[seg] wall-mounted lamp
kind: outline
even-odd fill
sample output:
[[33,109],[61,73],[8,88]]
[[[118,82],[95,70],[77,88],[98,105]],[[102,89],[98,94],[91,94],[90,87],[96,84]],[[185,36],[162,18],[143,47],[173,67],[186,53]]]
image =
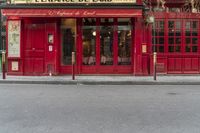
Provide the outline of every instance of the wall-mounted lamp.
[[153,16],[147,16],[146,21],[148,24],[151,24],[155,22],[155,17]]

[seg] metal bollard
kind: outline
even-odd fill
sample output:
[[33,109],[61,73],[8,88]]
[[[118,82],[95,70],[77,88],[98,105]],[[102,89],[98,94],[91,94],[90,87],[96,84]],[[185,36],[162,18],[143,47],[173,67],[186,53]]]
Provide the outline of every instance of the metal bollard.
[[75,80],[75,52],[72,52],[72,80]]
[[6,57],[6,52],[4,51],[2,51],[2,78],[5,79],[6,79],[6,69],[5,65]]
[[157,58],[157,53],[155,51],[153,54],[153,59],[154,71],[154,80],[156,80],[156,70]]

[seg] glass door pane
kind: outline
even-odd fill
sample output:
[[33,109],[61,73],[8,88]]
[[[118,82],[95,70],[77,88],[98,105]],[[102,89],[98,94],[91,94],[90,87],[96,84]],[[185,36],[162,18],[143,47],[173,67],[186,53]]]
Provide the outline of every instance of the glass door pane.
[[114,24],[112,23],[114,23],[114,19],[110,18],[102,18],[100,22],[100,47],[101,65],[113,65],[113,37],[114,27],[113,29]]
[[118,65],[131,65],[131,49],[132,41],[131,37],[132,39],[131,30],[132,30],[131,25],[131,19],[127,18],[119,18],[118,21],[118,32],[117,30],[118,34]]
[[71,56],[73,55],[71,55],[74,50],[75,52],[76,36],[75,38],[76,34],[76,19],[62,19],[61,22],[61,49],[62,47],[61,56],[62,54],[61,59],[61,64],[64,65],[71,65]]
[[94,18],[85,18],[83,19],[82,34],[83,32],[82,38],[83,44],[82,42],[83,57],[82,64],[85,65],[95,65],[96,63],[96,19]]

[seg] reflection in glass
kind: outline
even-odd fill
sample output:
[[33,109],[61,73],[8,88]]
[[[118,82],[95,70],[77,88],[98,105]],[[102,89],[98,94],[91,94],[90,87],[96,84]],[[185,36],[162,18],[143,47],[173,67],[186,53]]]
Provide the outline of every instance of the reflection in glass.
[[174,44],[174,38],[168,38],[168,44]]
[[176,36],[181,36],[181,30],[176,30]]
[[169,51],[170,52],[174,52],[174,46],[170,46],[168,47]]
[[83,19],[83,24],[82,29],[83,33],[82,37],[83,45],[82,43],[83,49],[82,49],[83,51],[83,59],[82,63],[85,65],[95,65],[96,63],[96,25],[95,27],[96,23],[96,19],[91,19],[85,18],[87,19]]
[[159,44],[163,45],[164,43],[164,37],[160,37],[159,40]]
[[176,44],[181,44],[181,38],[176,38]]
[[185,52],[190,52],[190,46],[188,45],[186,45],[185,50]]
[[122,18],[120,19],[118,19],[118,32],[117,30],[118,34],[118,65],[130,65],[131,63],[131,58],[130,60],[131,56],[130,54],[131,48],[131,42],[132,44],[131,37],[131,30],[130,19]]
[[198,31],[197,30],[193,30],[192,32],[192,36],[198,36]]
[[191,35],[191,31],[190,30],[186,30],[185,32],[185,36],[190,36]]
[[164,46],[159,46],[159,52],[164,52]]
[[198,21],[193,21],[192,24],[192,28],[194,29],[198,29]]
[[62,19],[61,22],[61,42],[62,52],[61,61],[62,65],[71,65],[71,55],[72,53],[75,49],[75,43],[76,27],[76,19]]
[[180,52],[181,50],[181,46],[176,46],[176,52]]
[[191,42],[190,41],[191,39],[190,38],[186,38],[185,42],[187,43],[185,44],[190,44]]
[[197,52],[198,48],[197,46],[192,46],[192,52]]
[[176,29],[181,29],[181,22],[180,21],[176,21]]
[[157,28],[164,29],[164,21],[160,21],[160,27]]
[[[100,34],[100,49],[101,61],[101,65],[113,65],[113,24],[111,23],[109,23],[109,19],[101,19]],[[108,24],[108,23],[112,25],[110,27]],[[114,19],[110,19],[111,22]]]
[[192,44],[198,44],[198,38],[192,38]]
[[190,28],[190,22],[186,22],[186,26],[185,24],[187,30],[191,29]]

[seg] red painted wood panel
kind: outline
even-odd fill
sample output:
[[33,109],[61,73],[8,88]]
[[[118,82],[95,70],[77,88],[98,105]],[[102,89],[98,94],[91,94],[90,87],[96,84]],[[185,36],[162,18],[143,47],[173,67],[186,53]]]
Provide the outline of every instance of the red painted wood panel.
[[142,70],[144,75],[148,75],[149,71],[148,67],[149,65],[148,56],[143,56],[142,59]]
[[185,58],[184,61],[184,67],[185,65],[184,70],[186,71],[190,71],[192,67],[191,60],[191,58]]
[[180,58],[175,58],[175,71],[181,71],[182,69],[182,59]]
[[192,61],[191,65],[192,63],[192,71],[198,71],[199,67],[198,63],[199,65],[199,61],[198,58],[193,58]]
[[174,71],[174,68],[175,62],[173,58],[169,58],[168,61],[168,71]]
[[34,58],[34,62],[33,67],[34,71],[33,69],[34,73],[39,74],[43,74],[44,70],[44,59],[42,58]]
[[33,59],[31,58],[25,58],[24,61],[25,66],[24,67],[24,72],[25,74],[29,74],[33,73]]

